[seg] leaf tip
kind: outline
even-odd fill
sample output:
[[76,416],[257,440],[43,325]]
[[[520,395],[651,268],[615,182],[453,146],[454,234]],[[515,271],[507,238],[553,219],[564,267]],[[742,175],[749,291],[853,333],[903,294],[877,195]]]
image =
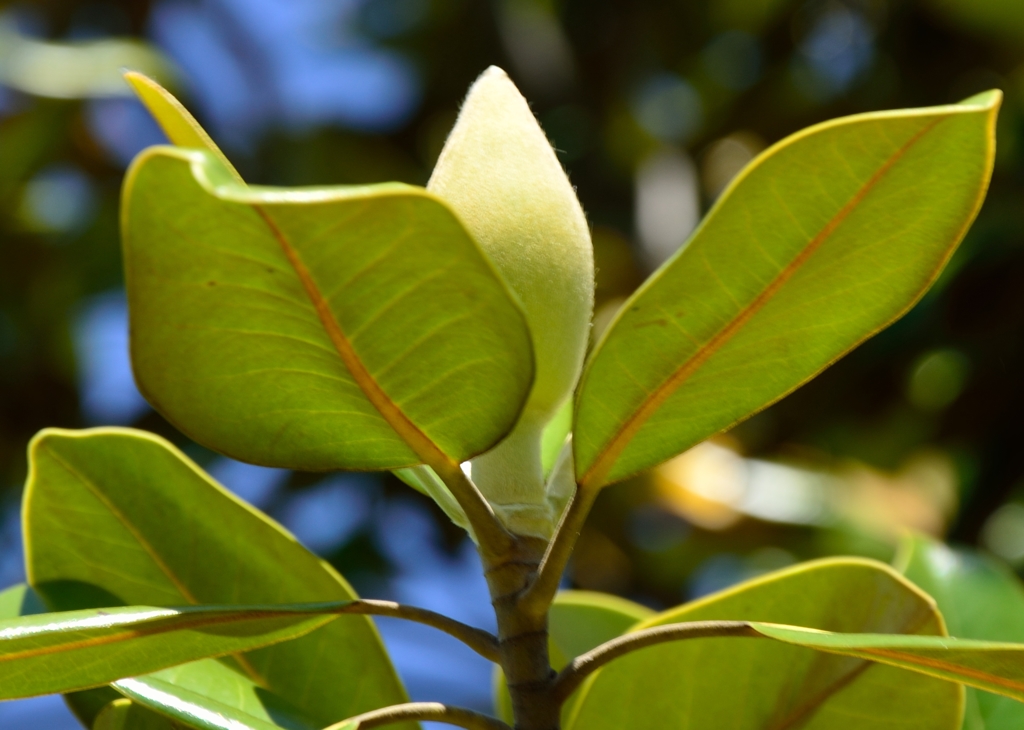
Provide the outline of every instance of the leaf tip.
[[957,104],[960,106],[971,107],[984,110],[997,111],[1001,106],[1003,99],[1003,92],[999,89],[993,89],[979,93],[965,99]]

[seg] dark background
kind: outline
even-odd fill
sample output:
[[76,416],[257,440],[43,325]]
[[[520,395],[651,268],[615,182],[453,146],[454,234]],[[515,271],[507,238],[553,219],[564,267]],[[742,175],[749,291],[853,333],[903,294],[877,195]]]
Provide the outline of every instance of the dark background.
[[[146,406],[133,387],[127,355],[117,223],[118,188],[126,164],[141,147],[162,141],[159,131],[116,78],[121,64],[148,70],[181,95],[250,182],[281,185],[346,184],[394,180],[424,185],[468,85],[488,64],[502,65],[522,89],[557,149],[593,226],[598,272],[597,328],[649,271],[680,243],[726,182],[760,149],[812,123],[857,112],[948,103],[995,86],[1006,92],[993,185],[980,216],[939,284],[910,314],[783,402],[649,476],[606,490],[581,541],[569,578],[578,587],[616,592],[660,608],[795,561],[842,552],[890,559],[901,532],[910,528],[985,548],[1017,567],[1024,566],[1024,142],[1024,6],[1017,0],[334,0],[181,0],[101,2],[0,2],[0,501],[0,587],[23,579],[17,511],[28,439],[43,426],[134,425],[171,438],[230,487],[277,518],[342,571],[362,593],[419,603],[486,626],[491,620],[473,549],[433,506],[389,476],[296,474],[241,465],[192,445]],[[433,634],[384,623],[381,628],[414,697],[488,707],[488,668]],[[57,700],[0,705],[4,728],[63,727],[68,720]],[[92,63],[112,38],[119,61]]]

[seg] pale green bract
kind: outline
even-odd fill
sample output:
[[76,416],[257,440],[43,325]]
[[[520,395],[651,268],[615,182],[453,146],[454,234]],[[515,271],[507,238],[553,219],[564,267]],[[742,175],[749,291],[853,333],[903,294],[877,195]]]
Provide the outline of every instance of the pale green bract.
[[535,348],[536,379],[525,408],[514,430],[493,450],[473,461],[473,479],[511,530],[520,533],[549,538],[559,514],[551,512],[545,496],[541,433],[573,392],[587,346],[594,295],[594,263],[588,225],[575,192],[527,102],[502,70],[492,66],[472,85],[427,186],[450,205],[495,264],[525,308]]

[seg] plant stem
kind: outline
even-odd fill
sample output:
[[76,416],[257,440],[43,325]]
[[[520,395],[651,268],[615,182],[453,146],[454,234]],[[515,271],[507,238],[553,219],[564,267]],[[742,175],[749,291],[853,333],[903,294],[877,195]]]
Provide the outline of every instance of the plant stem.
[[440,630],[459,640],[485,658],[496,663],[500,661],[498,638],[486,631],[476,628],[429,610],[404,605],[390,601],[362,599],[352,602],[338,612],[344,614],[373,615],[397,618],[424,624]]
[[512,702],[516,730],[559,730],[560,703],[555,700],[552,692],[555,673],[550,664],[548,653],[547,610],[532,614],[522,610],[519,601],[522,592],[534,580],[547,544],[543,539],[517,535],[511,549],[499,562],[485,563],[485,572],[498,625],[498,638],[501,663]]
[[360,730],[364,730],[396,723],[421,720],[440,722],[472,730],[512,730],[508,725],[494,718],[461,707],[450,707],[439,703],[426,702],[400,704],[365,713],[331,725],[323,730],[345,730],[350,727]]
[[568,507],[564,512],[539,566],[537,573],[518,599],[520,610],[533,615],[546,614],[558,590],[563,573],[577,541],[580,533],[600,490],[596,489],[585,489],[578,486]]
[[701,621],[658,626],[615,638],[574,659],[562,670],[554,681],[554,696],[557,702],[564,702],[590,674],[614,660],[634,651],[657,644],[697,638],[724,637],[766,638],[744,621]]

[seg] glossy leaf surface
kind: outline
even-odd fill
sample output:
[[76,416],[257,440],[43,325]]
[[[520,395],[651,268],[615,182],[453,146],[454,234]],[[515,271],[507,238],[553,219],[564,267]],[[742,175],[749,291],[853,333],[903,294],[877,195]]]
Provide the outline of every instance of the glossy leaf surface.
[[687,243],[628,300],[590,358],[578,392],[574,433],[577,470],[583,485],[597,488],[662,462],[781,398],[907,311],[937,277],[977,213],[988,185],[994,151],[994,123],[1001,95],[991,91],[951,106],[858,115],[811,127],[771,147],[734,180]]
[[[958,730],[964,690],[958,685],[856,659],[825,654],[777,642],[742,638],[721,638],[676,642],[647,648],[614,661],[581,687],[577,708],[566,730],[653,730],[668,727],[700,728],[727,727],[733,730],[776,730],[799,727],[803,730]],[[655,616],[633,629],[686,621],[715,620],[761,620],[853,633],[866,632],[943,635],[942,621],[931,600],[886,566],[871,561],[850,558],[816,561],[775,573]]]
[[[896,567],[913,582],[935,598],[946,621],[950,634],[961,638],[1000,641],[1024,642],[1024,590],[1019,579],[1007,568],[981,553],[951,548],[923,536],[912,536],[903,541]],[[968,688],[963,730],[1015,730],[1024,726],[1024,704],[1006,697]]]
[[[85,727],[92,728],[100,712],[113,701],[122,696],[109,686],[66,694],[64,699],[73,713]],[[0,621],[19,617],[46,613],[48,608],[41,597],[32,588],[25,584],[19,584],[0,592]],[[74,600],[69,600],[67,608],[75,608]],[[51,586],[51,592],[61,593],[58,587]]]
[[120,680],[112,684],[117,690],[138,704],[175,719],[186,726],[203,730],[318,730],[321,726],[257,685],[248,677],[221,662],[207,659],[168,669],[141,677]]
[[320,604],[309,608],[267,607],[248,609],[210,607],[160,608],[140,606],[40,614],[0,622],[0,699],[11,699],[84,689],[136,674],[142,674],[200,658],[235,653],[298,637],[323,625],[334,618],[328,613],[335,604]]
[[[30,447],[31,470],[25,501],[26,550],[30,580],[49,599],[59,587],[63,608],[132,604],[167,606],[194,604],[271,604],[350,600],[357,596],[340,576],[275,523],[227,492],[166,441],[143,432],[126,429],[96,429],[79,432],[53,430],[43,432]],[[254,680],[324,725],[379,707],[407,700],[370,619],[359,616],[346,616],[310,636],[243,655],[239,666]]]
[[202,444],[248,462],[310,470],[399,468],[423,463],[452,467],[495,444],[515,423],[532,383],[532,348],[524,316],[498,274],[445,204],[423,190],[399,184],[298,190],[247,187],[235,181],[209,151],[157,147],[140,154],[127,174],[121,207],[134,371],[143,393],[169,420]]

